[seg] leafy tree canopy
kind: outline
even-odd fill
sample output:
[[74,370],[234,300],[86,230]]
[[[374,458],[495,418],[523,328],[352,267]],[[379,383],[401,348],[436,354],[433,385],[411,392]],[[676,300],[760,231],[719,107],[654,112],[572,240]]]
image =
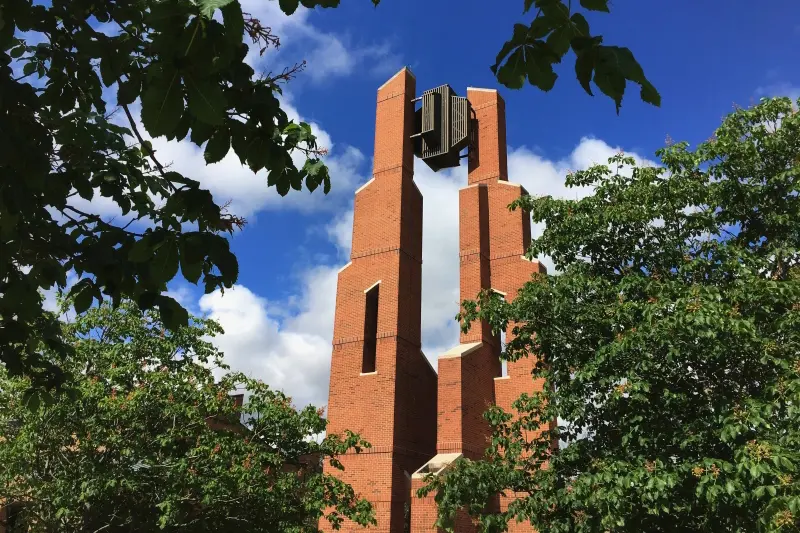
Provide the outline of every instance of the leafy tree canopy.
[[[159,308],[164,325],[171,329],[187,324],[187,310],[163,292],[179,270],[187,281],[204,284],[206,292],[232,286],[238,275],[238,264],[224,235],[245,222],[226,212],[196,180],[164,167],[136,123],[134,104],[141,106],[140,121],[148,136],[203,145],[206,163],[219,162],[230,150],[254,172],[265,171],[266,186],[274,186],[282,196],[293,190],[330,189],[331,180],[309,124],[291,122],[279,104],[280,85],[303,67],[303,63],[277,74],[259,75],[244,61],[248,50],[245,37],[263,50],[278,43],[278,38],[234,0],[119,0],[107,3],[90,0],[56,0],[43,4],[28,0],[5,0],[0,7],[0,199],[0,360],[11,373],[58,381],[60,369],[36,349],[42,339],[53,352],[65,357],[71,350],[57,321],[43,310],[39,291],[56,285],[64,289],[68,272],[73,271],[82,279],[73,289],[75,309],[80,313],[105,297],[116,303],[130,297],[144,309]],[[79,208],[73,199],[91,200],[100,197],[117,205],[124,217],[141,223],[132,225],[106,220]],[[280,8],[290,14],[299,7],[336,6],[339,0],[280,0]],[[305,153],[305,162],[298,169],[291,156]]]
[[[228,374],[216,382],[211,368],[225,369],[221,355],[208,340],[222,331],[216,322],[192,318],[188,325],[169,332],[153,310],[142,313],[134,303],[123,301],[116,310],[108,303],[95,307],[65,326],[66,337],[75,349],[64,365],[74,378],[68,392],[55,393],[50,402],[39,402],[39,396],[29,394],[29,378],[11,377],[0,366],[0,503],[17,510],[16,527],[29,532],[158,532],[294,532],[315,531],[324,511],[331,522],[339,525],[343,516],[365,525],[374,519],[370,503],[357,498],[350,487],[331,475],[322,473],[322,460],[339,466],[335,456],[365,445],[356,435],[315,437],[325,430],[326,422],[312,405],[296,411],[286,396],[240,374]],[[250,398],[240,407],[228,393],[236,387],[247,389]]]
[[588,21],[582,12],[609,13],[611,1],[607,0],[581,0],[577,2],[558,0],[524,0],[524,13],[535,13],[533,21],[529,24],[514,24],[512,37],[503,45],[491,69],[500,83],[509,88],[521,89],[527,80],[529,84],[547,92],[552,89],[558,77],[554,70],[554,65],[559,64],[571,49],[575,56],[575,73],[580,84],[588,94],[592,95],[592,83],[614,101],[618,114],[628,82],[639,84],[641,99],[645,102],[660,107],[661,97],[657,90],[646,77],[642,68],[628,48],[603,44],[604,40],[601,35],[592,35]]
[[[547,224],[542,236],[531,243],[530,256],[551,255],[560,274],[533,278],[510,304],[485,294],[475,302],[464,302],[463,324],[483,316],[497,332],[511,325],[513,335],[503,355],[510,360],[537,354],[534,378],[546,380],[543,393],[520,396],[510,414],[494,407],[486,415],[495,430],[485,461],[460,462],[449,474],[431,480],[425,492],[435,491],[442,524],[451,524],[457,510],[465,507],[489,531],[504,530],[509,519],[530,520],[539,532],[666,531],[797,531],[800,526],[800,180],[800,115],[788,98],[776,98],[729,114],[711,138],[692,151],[686,143],[671,144],[657,152],[663,167],[638,166],[622,153],[603,165],[568,175],[567,185],[593,187],[594,193],[581,200],[524,197],[511,206],[531,211],[534,221]],[[492,495],[500,492],[524,494],[504,514],[489,505]],[[558,427],[533,438],[542,421],[559,420]],[[552,439],[561,440],[561,450],[552,454]]]

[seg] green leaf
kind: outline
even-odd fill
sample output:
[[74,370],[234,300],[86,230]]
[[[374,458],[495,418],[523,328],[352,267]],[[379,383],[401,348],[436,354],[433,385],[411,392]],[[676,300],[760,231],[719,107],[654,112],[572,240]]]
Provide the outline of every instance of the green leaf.
[[656,105],[660,105],[660,96],[655,89],[646,78],[642,69],[628,48],[598,45],[596,48],[597,56],[596,55],[594,82],[601,90],[605,94],[611,97],[615,102],[618,114],[626,85],[626,80],[634,81],[642,87],[641,96],[644,101]]
[[570,50],[570,42],[573,35],[574,34],[573,29],[570,25],[564,25],[555,29],[548,37],[546,41],[547,46],[551,50],[553,54],[559,58],[563,57]]
[[194,233],[181,235],[180,246],[180,264],[181,270],[186,280],[192,283],[196,284],[201,276],[203,270],[205,253],[203,249],[202,242],[198,235]]
[[[225,246],[216,246],[212,248],[210,255],[213,262],[219,270],[223,280],[227,284],[232,284],[237,281],[239,272],[238,261],[236,257],[227,247],[227,241]],[[221,236],[217,238],[224,240]]]
[[161,78],[150,84],[143,94],[141,116],[142,122],[149,134],[155,137],[168,134],[176,128],[183,112],[183,95],[181,79],[176,71],[168,78]]
[[645,102],[653,105],[660,108],[661,101],[661,97],[656,89],[649,81],[645,80],[641,87],[640,95],[641,99]]
[[211,138],[206,146],[204,153],[204,157],[207,164],[210,164],[218,162],[222,160],[228,152],[230,148],[230,136],[229,131],[225,128],[220,128]]
[[299,0],[279,0],[279,5],[281,10],[287,15],[292,15],[296,11],[299,6]]
[[226,35],[229,41],[234,44],[241,44],[245,27],[242,8],[239,0],[228,2],[222,9],[223,22],[225,27]]
[[619,114],[626,84],[625,78],[614,71],[603,71],[596,69],[593,81],[603,93],[612,98],[615,102],[617,114]]
[[235,1],[233,0],[198,0],[201,10],[201,12],[205,17],[210,18],[212,17],[215,10],[219,8],[223,8],[228,5]]
[[100,73],[103,84],[107,87],[109,87],[117,82],[118,74],[118,67],[116,63],[116,57],[110,54],[102,57],[100,63]]
[[171,330],[175,330],[188,325],[189,314],[177,301],[170,297],[165,295],[159,295],[154,303],[158,306],[162,322],[164,323],[165,327]]
[[148,261],[152,256],[152,247],[150,243],[150,239],[148,235],[145,236],[136,241],[131,247],[128,253],[128,260],[135,263],[140,263]]
[[587,50],[582,53],[577,55],[575,66],[576,76],[581,85],[588,94],[593,96],[590,84],[596,56],[592,50]]
[[594,11],[610,12],[608,5],[608,0],[580,0],[580,5],[586,9]]
[[542,48],[526,47],[526,71],[528,82],[546,92],[552,89],[557,78],[557,74],[553,70],[552,63],[548,62],[548,57],[544,57]]
[[76,314],[82,314],[90,308],[94,299],[92,286],[87,282],[82,285],[75,296],[73,304]]
[[224,121],[227,105],[225,97],[222,89],[217,82],[208,80],[195,80],[192,78],[187,78],[188,97],[189,111],[199,120],[211,125],[221,125]]
[[128,80],[119,83],[117,95],[117,103],[120,105],[128,105],[133,103],[139,95],[141,90],[141,80],[137,73],[137,75],[131,75]]
[[167,238],[156,250],[153,258],[149,265],[151,274],[156,281],[165,283],[173,279],[177,273],[179,264],[179,259],[178,246],[175,240],[171,238]]
[[40,390],[31,389],[27,389],[23,394],[22,399],[23,404],[29,411],[33,412],[37,412],[41,404]]
[[24,65],[23,69],[23,73],[25,76],[29,76],[35,72],[37,67],[36,63],[32,62],[29,62]]
[[503,66],[497,71],[497,78],[499,82],[509,88],[515,89],[519,89],[523,87],[527,73],[526,68],[525,55],[522,47],[516,49]]
[[641,84],[646,80],[644,73],[641,67],[634,57],[631,51],[627,48],[612,46],[601,46],[598,47],[598,61],[602,64],[603,68],[617,73],[627,79]]
[[552,16],[543,15],[539,14],[532,22],[528,30],[525,40],[525,44],[532,44],[547,35],[556,28],[562,25],[560,21]]
[[490,67],[493,73],[497,76],[498,68],[511,51],[520,46],[524,45],[526,41],[529,28],[522,24],[515,24],[514,26],[512,38],[504,44],[497,56],[495,64]]
[[191,126],[191,131],[190,140],[198,146],[202,146],[205,142],[209,140],[214,133],[216,129],[211,125],[198,120],[194,120]]
[[570,18],[571,23],[573,31],[573,35],[577,37],[590,37],[590,30],[588,22],[585,18],[581,13],[574,13]]

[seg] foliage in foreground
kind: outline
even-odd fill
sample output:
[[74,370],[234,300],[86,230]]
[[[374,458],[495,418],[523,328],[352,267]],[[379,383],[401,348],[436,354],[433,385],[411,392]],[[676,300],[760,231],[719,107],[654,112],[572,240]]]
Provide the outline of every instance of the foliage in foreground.
[[574,69],[578,81],[586,93],[592,95],[592,82],[604,94],[613,100],[618,115],[627,84],[631,82],[639,85],[641,101],[660,107],[661,96],[647,77],[629,48],[603,44],[604,38],[600,35],[592,35],[589,23],[580,8],[587,14],[611,13],[610,0],[582,0],[574,3],[570,0],[524,0],[524,13],[535,13],[531,24],[514,24],[512,37],[503,45],[491,69],[500,83],[509,88],[520,89],[526,82],[546,92],[553,88],[558,77],[553,68],[571,51],[575,57]]
[[[220,162],[232,149],[240,162],[255,172],[264,172],[266,184],[285,196],[291,189],[330,190],[330,177],[309,124],[291,122],[280,104],[281,85],[304,67],[302,63],[278,73],[258,74],[244,61],[249,48],[245,38],[263,51],[280,43],[270,28],[243,12],[238,0],[118,0],[110,3],[91,0],[56,0],[42,4],[27,0],[4,0],[0,6],[0,265],[0,360],[9,372],[57,383],[62,377],[57,360],[42,359],[36,349],[41,340],[64,357],[71,351],[58,322],[43,310],[39,290],[66,286],[69,271],[82,278],[73,289],[75,309],[80,313],[102,299],[134,299],[143,309],[159,308],[164,324],[171,329],[187,324],[187,311],[166,293],[166,285],[180,272],[188,282],[204,284],[206,292],[233,286],[238,276],[238,264],[224,235],[245,222],[226,211],[194,177],[181,175],[159,159],[146,135],[203,146],[206,163]],[[117,206],[120,217],[98,217],[89,203],[94,200]],[[335,4],[326,0],[303,0],[305,7]],[[298,2],[279,2],[286,12],[295,11]]]
[[[577,531],[797,531],[800,526],[800,154],[800,115],[785,97],[738,110],[727,116],[712,138],[690,151],[686,143],[671,144],[657,152],[664,168],[643,167],[621,154],[610,159],[610,166],[597,166],[567,176],[570,186],[592,186],[595,193],[579,201],[524,197],[512,206],[532,211],[534,221],[547,223],[545,232],[531,244],[530,256],[550,255],[561,274],[533,278],[510,304],[484,293],[478,302],[464,302],[463,324],[483,316],[499,331],[512,324],[514,336],[503,355],[511,360],[537,353],[538,363],[533,377],[547,380],[544,392],[520,397],[512,414],[494,408],[486,414],[495,431],[484,461],[459,463],[452,472],[431,481],[423,493],[435,490],[442,524],[450,524],[456,510],[465,506],[487,531],[504,531],[508,520],[527,519],[542,533]],[[492,495],[502,491],[526,494],[502,514],[486,506]],[[559,428],[527,441],[526,432],[558,416]],[[551,437],[562,440],[560,452],[550,454]]]
[[[108,304],[92,309],[65,327],[75,354],[64,363],[74,377],[70,393],[56,393],[53,404],[38,403],[38,396],[26,395],[30,381],[0,373],[0,501],[18,508],[17,525],[31,532],[116,532],[179,531],[294,532],[317,531],[317,523],[324,511],[335,525],[347,516],[364,525],[372,521],[371,504],[356,497],[349,486],[321,470],[323,460],[337,465],[336,455],[365,445],[356,435],[330,436],[318,441],[314,437],[325,430],[326,423],[314,406],[295,411],[288,397],[240,374],[227,374],[216,383],[211,368],[223,368],[220,355],[207,339],[222,331],[213,321],[193,319],[189,325],[168,333],[154,312],[141,313],[134,304],[125,301],[116,311]],[[248,400],[238,408],[229,393],[235,387],[248,389]]]

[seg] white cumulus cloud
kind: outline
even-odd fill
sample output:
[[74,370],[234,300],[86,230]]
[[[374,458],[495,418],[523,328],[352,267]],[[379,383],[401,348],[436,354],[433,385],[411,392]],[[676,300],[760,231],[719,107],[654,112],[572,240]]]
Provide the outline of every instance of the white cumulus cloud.
[[308,63],[305,73],[314,82],[327,82],[333,77],[348,76],[358,71],[373,76],[381,76],[392,73],[402,67],[402,57],[394,51],[388,42],[372,43],[358,43],[350,35],[340,35],[324,31],[313,23],[314,16],[325,16],[325,9],[320,9],[315,12],[302,7],[289,17],[280,10],[278,1],[250,0],[242,0],[243,10],[261,21],[264,26],[268,26],[280,38],[281,47],[278,51],[272,50],[261,56],[256,46],[251,47],[247,60],[256,69],[279,72],[285,67],[304,60]]

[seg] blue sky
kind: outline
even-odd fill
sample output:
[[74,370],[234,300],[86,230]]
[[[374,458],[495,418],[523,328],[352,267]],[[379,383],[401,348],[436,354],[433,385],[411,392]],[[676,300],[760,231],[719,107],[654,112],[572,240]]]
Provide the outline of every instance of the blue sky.
[[[203,296],[201,289],[177,282],[173,290],[191,310],[219,319],[227,333],[217,341],[232,365],[287,391],[299,403],[326,404],[336,275],[349,253],[353,191],[369,178],[374,130],[375,90],[405,64],[416,74],[418,92],[447,82],[462,96],[468,86],[499,89],[506,102],[510,179],[524,184],[530,192],[574,196],[588,192],[563,189],[565,171],[602,162],[620,148],[642,160],[652,159],[667,136],[694,144],[707,138],[735,103],[745,106],[765,95],[800,95],[800,3],[790,0],[709,2],[620,0],[613,2],[613,14],[588,17],[594,32],[604,34],[607,44],[629,46],[662,96],[661,109],[641,103],[635,86],[629,86],[619,117],[610,98],[586,95],[575,80],[570,57],[560,66],[558,83],[549,94],[530,87],[517,92],[500,88],[488,69],[515,23],[531,20],[522,14],[522,0],[491,2],[484,0],[385,0],[375,9],[369,0],[347,0],[337,9],[298,12],[288,19],[278,12],[276,1],[242,0],[245,9],[282,36],[282,50],[251,57],[257,70],[276,70],[306,58],[309,68],[286,87],[285,105],[292,115],[313,123],[328,148],[334,191],[328,196],[292,191],[283,199],[266,187],[266,177],[242,168],[232,155],[216,165],[205,168],[201,152],[192,146],[155,141],[161,156],[210,188],[219,202],[231,201],[231,210],[249,219],[249,225],[231,239],[240,263],[240,280],[234,291]],[[423,266],[423,349],[435,366],[435,356],[458,342],[458,330],[453,318],[458,309],[457,190],[467,183],[464,168],[434,175],[418,163],[416,179],[425,198]]]

